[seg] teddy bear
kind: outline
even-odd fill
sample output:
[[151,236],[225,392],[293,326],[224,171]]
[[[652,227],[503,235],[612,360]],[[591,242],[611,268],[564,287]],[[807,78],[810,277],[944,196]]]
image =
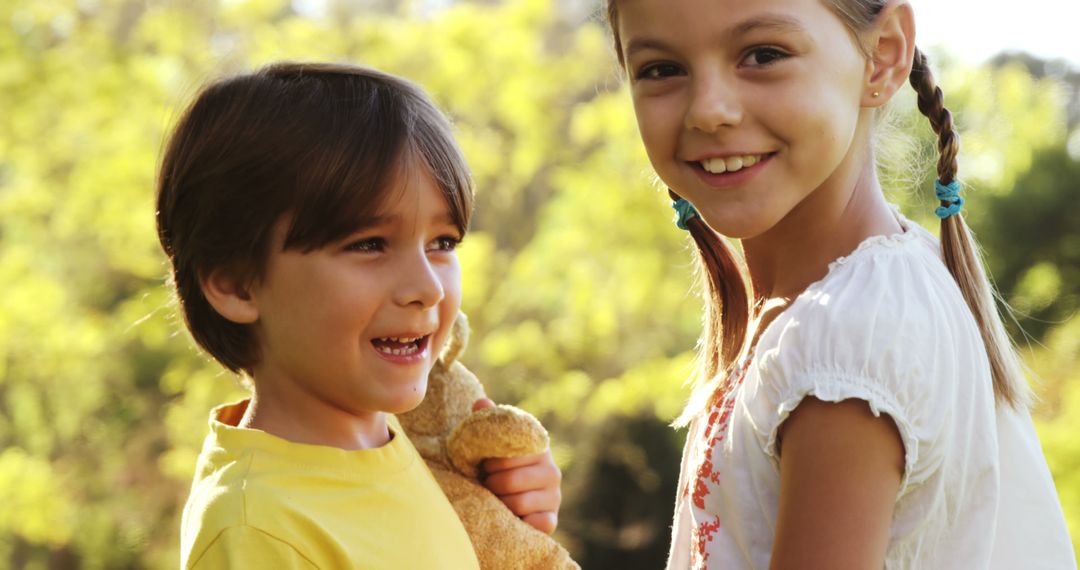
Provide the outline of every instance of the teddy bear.
[[417,408],[398,417],[401,426],[423,458],[457,513],[473,543],[482,570],[581,570],[564,548],[550,536],[525,523],[480,482],[480,465],[483,459],[513,457],[540,453],[549,446],[548,433],[534,416],[513,406],[501,405],[472,412],[474,402],[486,397],[482,386],[473,373],[457,360],[467,344],[469,333],[468,320],[459,312],[445,347],[429,375],[429,383],[425,398]]

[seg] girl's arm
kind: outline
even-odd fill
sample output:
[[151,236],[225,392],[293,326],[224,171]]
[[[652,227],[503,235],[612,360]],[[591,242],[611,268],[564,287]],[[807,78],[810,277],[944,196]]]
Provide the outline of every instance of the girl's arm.
[[808,396],[781,426],[777,445],[780,456],[780,489],[778,519],[770,569],[774,570],[795,569],[828,569],[833,570],[883,568],[890,532],[891,520],[904,469],[904,448],[897,428],[889,416],[874,417],[865,401],[857,400],[829,403]]

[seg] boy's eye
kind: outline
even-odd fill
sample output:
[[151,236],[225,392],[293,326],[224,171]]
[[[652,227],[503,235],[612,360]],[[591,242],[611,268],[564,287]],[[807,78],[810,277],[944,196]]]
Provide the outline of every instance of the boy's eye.
[[670,77],[682,75],[682,69],[677,65],[665,62],[648,64],[640,68],[635,75],[635,79],[640,80],[659,80]]
[[431,249],[441,251],[454,251],[461,241],[461,239],[453,236],[442,236],[433,240]]
[[345,246],[346,251],[361,252],[380,252],[385,249],[386,241],[382,238],[375,237],[371,238],[365,238],[354,241]]
[[788,54],[774,47],[758,47],[750,50],[744,58],[742,64],[752,67],[765,67],[788,57]]

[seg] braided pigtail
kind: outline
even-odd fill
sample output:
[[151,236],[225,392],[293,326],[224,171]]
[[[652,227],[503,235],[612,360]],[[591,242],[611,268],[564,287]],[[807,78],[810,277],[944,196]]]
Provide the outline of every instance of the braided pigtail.
[[[728,376],[727,372],[737,361],[745,343],[749,320],[750,304],[744,271],[732,246],[709,227],[696,213],[685,220],[685,226],[694,240],[700,256],[701,284],[705,301],[704,324],[702,334],[698,344],[699,374],[690,403],[674,424],[678,426],[686,425],[707,406],[719,394],[725,390]],[[677,203],[682,199],[670,190],[671,199]]]
[[[929,120],[938,138],[939,159],[937,164],[938,184],[938,197],[943,202],[937,213],[941,219],[941,244],[944,261],[955,280],[977,323],[989,357],[995,393],[998,401],[1017,407],[1028,404],[1029,396],[1020,360],[1002,322],[996,303],[998,297],[985,271],[977,244],[958,210],[963,203],[956,193],[958,186],[956,180],[959,139],[953,124],[952,114],[944,105],[942,91],[936,84],[925,55],[916,48],[909,81],[918,94],[918,108]],[[955,189],[951,194],[948,187]]]

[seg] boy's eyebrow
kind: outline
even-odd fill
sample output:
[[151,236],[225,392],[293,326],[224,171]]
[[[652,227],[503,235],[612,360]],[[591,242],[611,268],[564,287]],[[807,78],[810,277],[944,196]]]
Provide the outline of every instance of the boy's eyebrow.
[[[391,214],[375,215],[365,219],[361,224],[358,224],[358,228],[361,229],[384,225],[388,225],[402,222],[402,215],[396,214]],[[449,211],[445,211],[432,217],[429,221],[436,224],[452,225],[456,226],[457,223]]]
[[[806,28],[795,18],[781,14],[765,14],[750,18],[741,22],[727,30],[724,35],[733,39],[737,39],[754,31],[762,30],[786,33],[806,33]],[[662,51],[668,51],[672,49],[664,42],[656,38],[642,37],[640,38],[632,38],[627,44],[624,55],[628,58],[634,53],[648,49],[654,49]]]

